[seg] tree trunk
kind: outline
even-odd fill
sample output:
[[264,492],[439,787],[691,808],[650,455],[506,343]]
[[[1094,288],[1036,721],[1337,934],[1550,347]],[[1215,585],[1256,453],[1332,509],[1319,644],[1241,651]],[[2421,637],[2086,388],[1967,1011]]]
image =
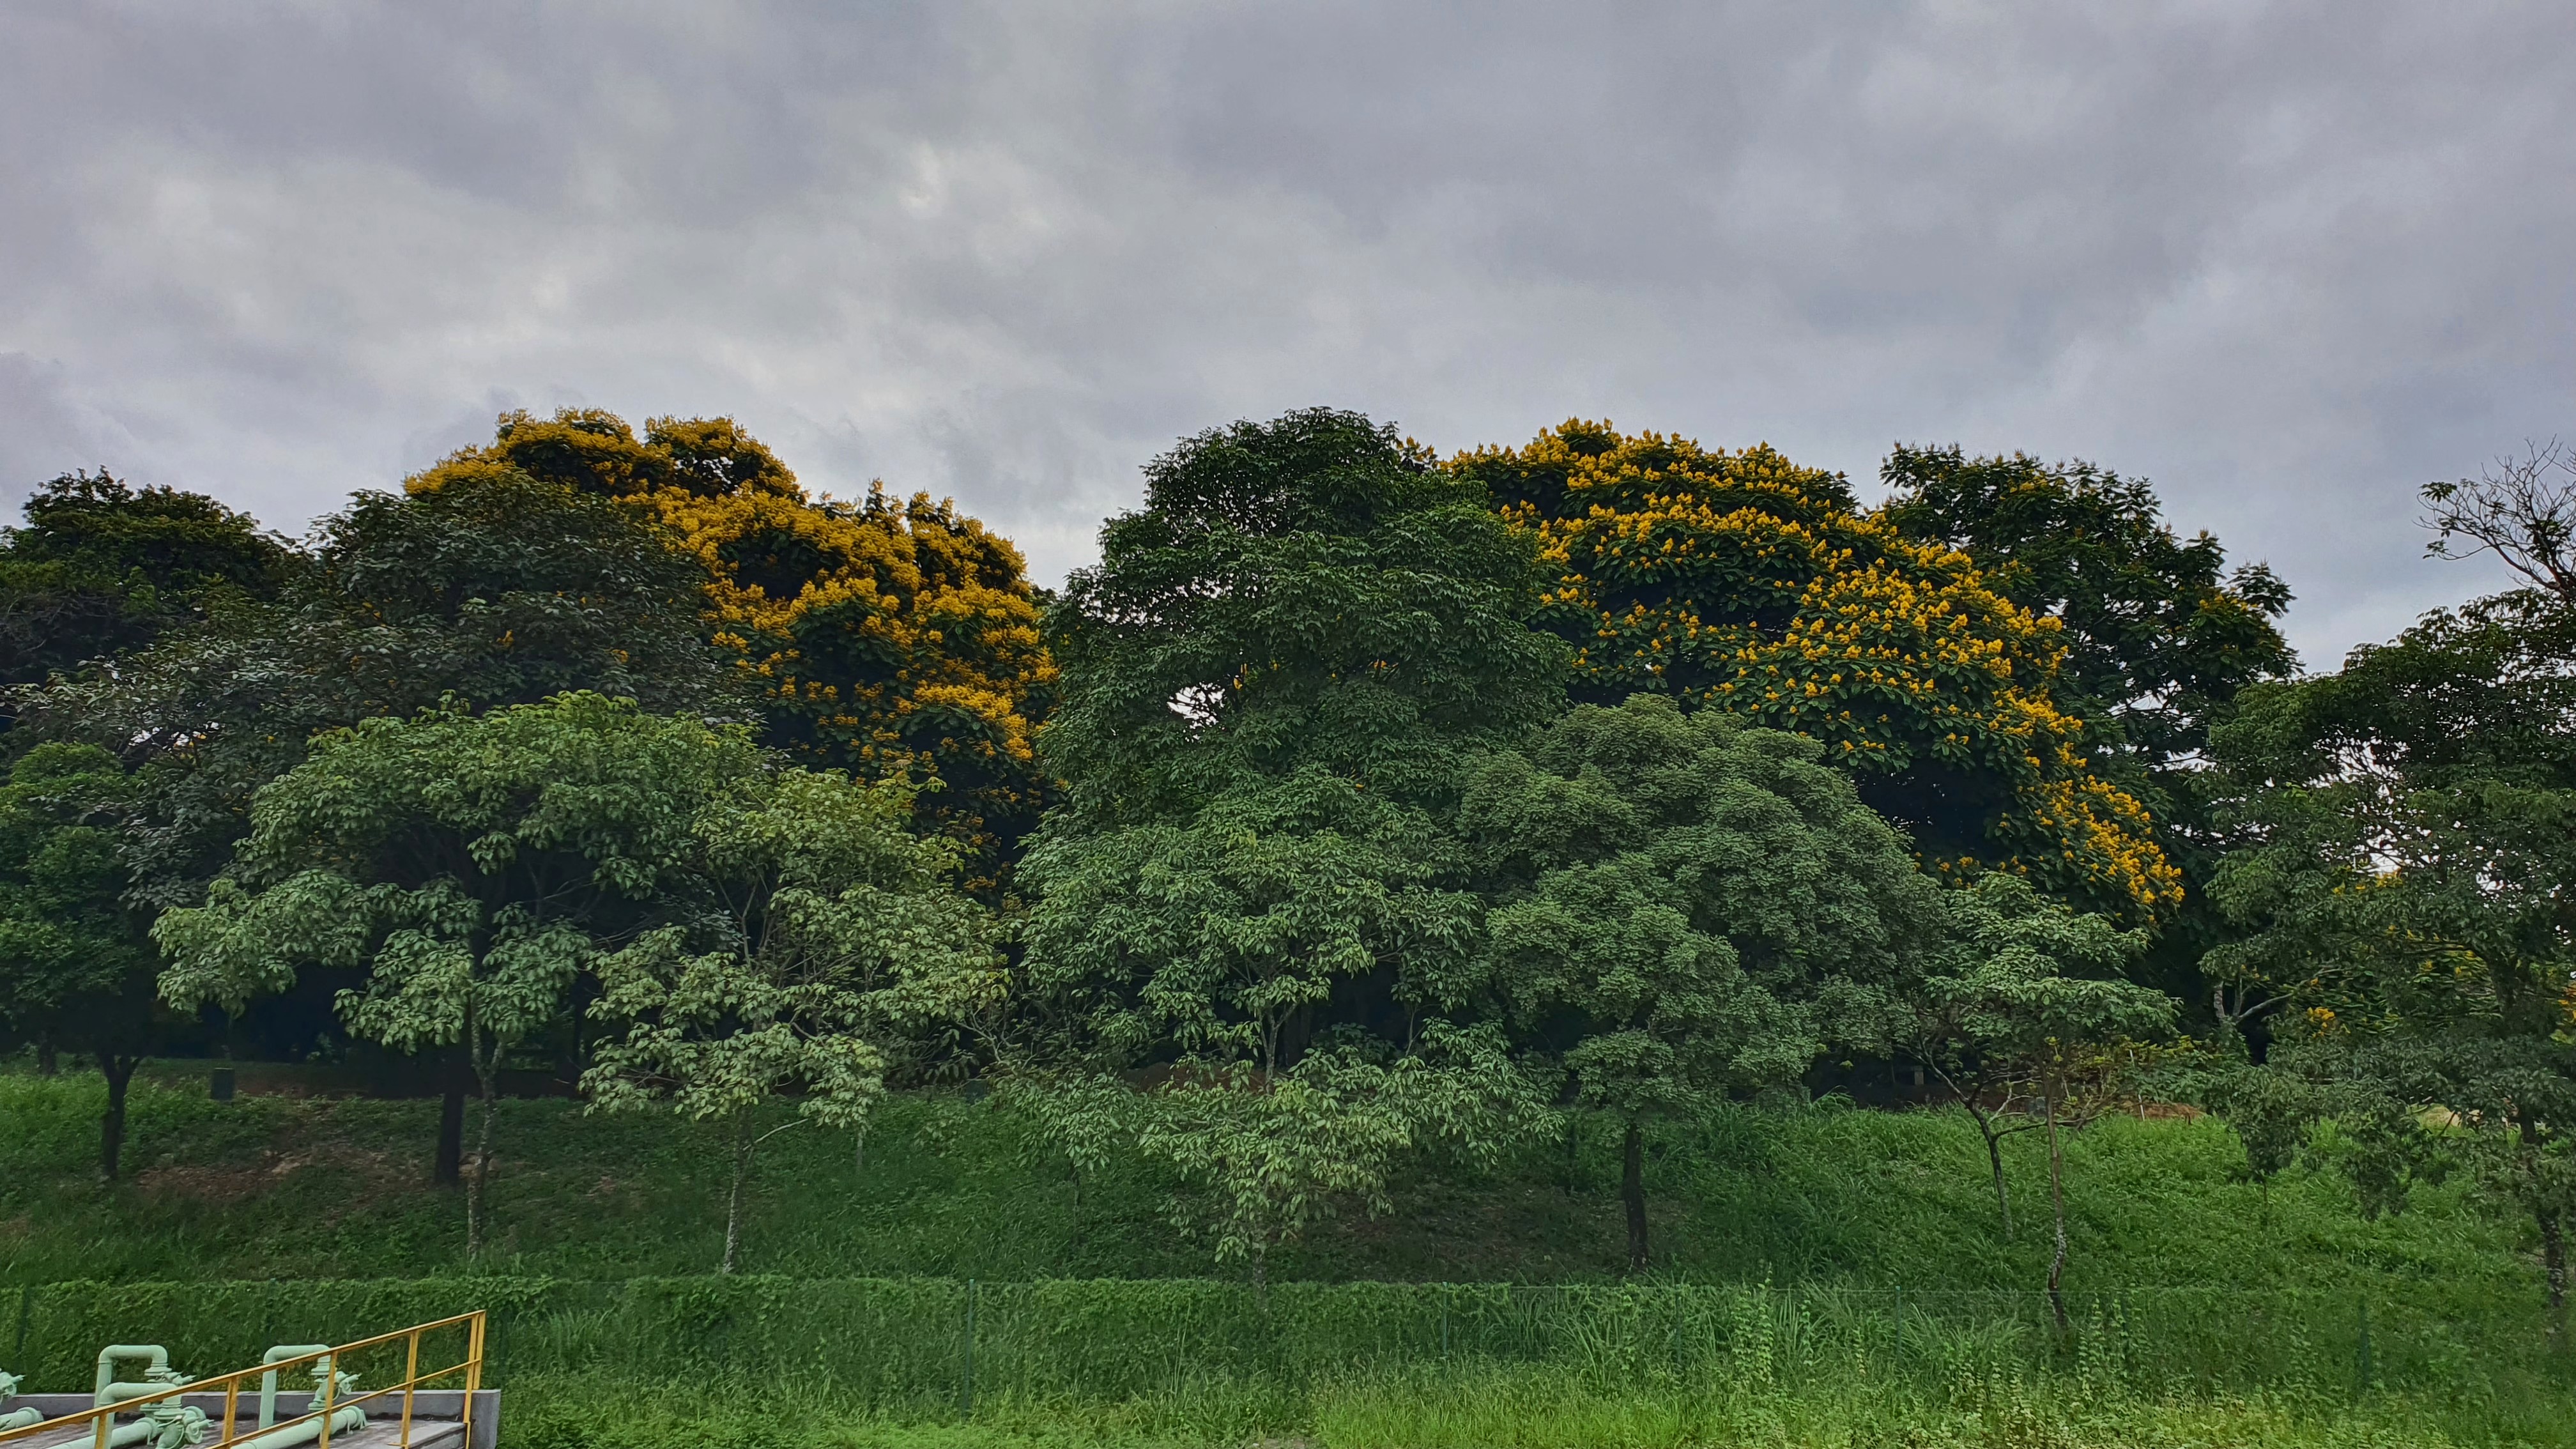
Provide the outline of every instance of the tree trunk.
[[1568,1112],[1566,1121],[1564,1176],[1561,1183],[1562,1195],[1569,1200],[1573,1197],[1580,1175],[1580,1131],[1583,1114],[1579,1112]]
[[41,1036],[36,1043],[36,1059],[38,1075],[45,1077],[53,1077],[59,1074],[59,1051],[50,1036]]
[[451,1186],[461,1183],[466,1095],[465,1085],[452,1070],[442,1095],[437,1141],[433,1166],[433,1180],[436,1185]]
[[1070,1247],[1077,1251],[1082,1247],[1085,1233],[1083,1191],[1083,1175],[1077,1164],[1070,1171],[1072,1203],[1072,1215]]
[[751,1120],[746,1112],[737,1116],[734,1125],[733,1168],[729,1194],[723,1252],[718,1271],[720,1275],[731,1275],[736,1269],[743,1212],[744,1195],[754,1152]]
[[474,1064],[480,1092],[481,1107],[473,1171],[467,1178],[467,1254],[470,1259],[479,1258],[484,1248],[489,1207],[489,1190],[493,1169],[493,1133],[497,1111],[497,1061],[486,1063],[478,1058]]
[[1972,1116],[1979,1127],[1989,1155],[1993,1183],[1998,1201],[2002,1239],[2008,1243],[2012,1240],[2013,1230],[2006,1177],[2000,1153],[2001,1134],[1995,1131],[1986,1115],[1972,1107]]
[[131,1078],[139,1063],[140,1058],[120,1057],[102,1050],[96,1058],[107,1083],[107,1104],[101,1119],[101,1165],[104,1179],[111,1183],[119,1180],[122,1148],[125,1135],[128,1091]]
[[2069,1320],[2061,1287],[2062,1275],[2068,1253],[2068,1243],[2062,1182],[2062,1151],[2056,1097],[2052,1093],[2046,1100],[2050,1163],[2050,1179],[2054,1220],[2054,1250],[2048,1277],[2047,1291],[2057,1330],[2062,1338],[2069,1330]]
[[1622,1197],[1626,1212],[1630,1271],[1643,1272],[1649,1263],[1649,1241],[1642,1171],[1642,1124],[1632,1118],[1627,1124],[1623,1150],[1623,1174]]
[[2552,1337],[2562,1345],[2566,1342],[2567,1315],[2566,1296],[2568,1272],[2562,1215],[2551,1211],[2540,1216],[2545,1274]]

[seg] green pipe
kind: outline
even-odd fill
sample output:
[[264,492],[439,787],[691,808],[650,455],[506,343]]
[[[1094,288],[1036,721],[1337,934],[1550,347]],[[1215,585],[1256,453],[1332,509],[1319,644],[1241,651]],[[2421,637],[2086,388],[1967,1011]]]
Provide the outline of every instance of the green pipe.
[[[354,1393],[356,1376],[334,1372],[327,1345],[283,1345],[269,1349],[262,1362],[270,1364],[315,1353],[326,1353],[314,1363],[315,1388],[305,1411],[318,1416],[274,1429],[276,1369],[263,1374],[259,1429],[267,1431],[239,1441],[234,1449],[279,1449],[318,1438],[325,1419],[316,1413],[321,1408],[326,1385],[335,1400]],[[362,1407],[352,1404],[333,1409],[326,1418],[335,1437],[363,1430],[368,1422]]]
[[[24,1428],[43,1421],[43,1412],[30,1406],[0,1414],[0,1432]],[[0,1403],[15,1395],[21,1380],[18,1376],[0,1372]]]
[[209,1416],[199,1409],[182,1405],[174,1399],[155,1402],[141,1409],[137,1421],[113,1429],[107,1442],[111,1449],[125,1449],[137,1445],[148,1445],[150,1449],[185,1449],[202,1441],[212,1432]]
[[[326,1355],[314,1363],[312,1372],[318,1387],[330,1372],[329,1344],[304,1345],[277,1345],[267,1350],[262,1359],[263,1365],[272,1365],[281,1361],[316,1354]],[[272,1368],[262,1375],[260,1405],[257,1427],[265,1431],[274,1425],[278,1371]]]
[[[184,1374],[169,1368],[167,1350],[158,1345],[108,1345],[98,1355],[93,1406],[106,1407],[173,1388],[190,1382]],[[203,1411],[183,1405],[173,1398],[144,1405],[135,1420],[112,1430],[107,1439],[108,1449],[123,1449],[147,1444],[153,1449],[180,1449],[201,1441],[208,1434],[209,1420]],[[146,1365],[141,1382],[116,1380],[116,1365],[140,1361]]]
[[[167,1349],[158,1345],[112,1345],[101,1349],[96,1364],[94,1406],[102,1407],[153,1392],[181,1379],[159,1377],[170,1373]],[[147,1364],[142,1382],[117,1382],[114,1374],[118,1363],[142,1360]]]
[[[286,1446],[304,1443],[318,1438],[324,1421],[317,1417],[236,1441],[232,1449],[282,1449]],[[364,1430],[368,1422],[365,1412],[356,1405],[334,1410],[329,1417],[332,1433],[336,1437]]]

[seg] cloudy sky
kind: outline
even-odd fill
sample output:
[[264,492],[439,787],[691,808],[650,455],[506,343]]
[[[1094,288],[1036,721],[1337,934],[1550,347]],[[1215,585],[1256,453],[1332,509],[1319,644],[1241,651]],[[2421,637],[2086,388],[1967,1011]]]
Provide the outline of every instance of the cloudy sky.
[[1572,414],[1787,452],[1869,481],[1892,440],[2088,458],[2156,481],[2174,521],[2276,565],[2300,593],[2291,632],[2314,665],[2494,581],[2491,569],[2423,562],[2412,489],[2576,425],[2576,6],[2532,3],[1725,3],[861,4],[11,0],[0,35],[0,480],[13,494],[74,465],[208,490],[286,529],[482,436],[505,406],[738,416],[816,486],[947,492],[1021,541],[1043,581],[1087,559],[1098,518],[1138,495],[1138,465],[1184,432],[1319,401],[1366,410],[1443,449],[1521,439]]

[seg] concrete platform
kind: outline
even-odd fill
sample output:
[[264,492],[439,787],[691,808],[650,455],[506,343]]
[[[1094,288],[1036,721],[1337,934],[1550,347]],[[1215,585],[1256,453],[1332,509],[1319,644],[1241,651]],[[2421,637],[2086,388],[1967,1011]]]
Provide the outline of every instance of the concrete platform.
[[[500,1391],[483,1389],[476,1394],[473,1443],[465,1443],[461,1420],[462,1390],[416,1390],[409,1443],[412,1449],[496,1449]],[[365,1430],[332,1436],[333,1449],[394,1449],[401,1441],[401,1395],[393,1392],[378,1398],[360,1400],[370,1419]],[[93,1406],[89,1394],[21,1394],[7,1401],[10,1408],[36,1407],[51,1417],[81,1412]],[[35,1433],[9,1442],[5,1449],[74,1449],[94,1442],[94,1425],[86,1432],[47,1433],[41,1424]],[[180,1396],[180,1402],[206,1412],[215,1432],[206,1442],[210,1447],[222,1433],[223,1394],[188,1394]],[[236,1435],[256,1433],[257,1394],[245,1393],[236,1404]],[[281,1421],[306,1410],[303,1395],[280,1395],[278,1415]]]

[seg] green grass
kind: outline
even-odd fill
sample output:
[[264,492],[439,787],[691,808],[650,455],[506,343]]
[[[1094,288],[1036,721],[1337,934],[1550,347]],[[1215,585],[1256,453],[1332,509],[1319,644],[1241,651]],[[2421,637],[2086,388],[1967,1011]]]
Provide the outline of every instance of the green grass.
[[[765,1148],[746,1252],[754,1278],[714,1283],[724,1187],[720,1143],[658,1119],[592,1117],[559,1099],[505,1103],[496,1207],[501,1249],[468,1274],[459,1193],[427,1184],[435,1103],[274,1096],[208,1101],[200,1067],[170,1065],[137,1081],[126,1183],[96,1181],[97,1077],[0,1070],[0,1285],[30,1286],[38,1341],[59,1337],[45,1375],[72,1377],[101,1334],[143,1333],[224,1358],[308,1318],[306,1335],[469,1300],[519,1303],[501,1351],[511,1445],[1230,1445],[1298,1439],[1320,1446],[1775,1444],[1929,1446],[2556,1444],[2576,1442],[2576,1392],[2540,1336],[2541,1286],[2529,1231],[2451,1186],[2423,1193],[2405,1214],[2366,1221],[2336,1176],[2295,1172],[2265,1193],[2238,1179],[2242,1151],[2208,1121],[2106,1119],[2069,1146],[2076,1334],[2057,1338],[2035,1293],[2046,1263],[2044,1161],[2027,1136],[2011,1148],[2019,1239],[2002,1238],[1976,1134],[1956,1113],[1733,1110],[1660,1136],[1649,1169],[1659,1261],[1643,1285],[1628,1281],[1608,1134],[1538,1151],[1490,1175],[1425,1169],[1383,1217],[1331,1223],[1275,1262],[1267,1299],[1228,1281],[1165,1220],[1169,1185],[1141,1171],[1086,1184],[1079,1220],[1068,1179],[996,1108],[955,1094],[907,1095],[889,1105],[859,1165],[848,1141],[793,1127]],[[959,1415],[964,1279],[981,1280],[975,1415]],[[2374,1385],[2358,1371],[2362,1312],[2369,1312]]]
[[[0,1072],[0,1284],[90,1279],[405,1277],[461,1271],[462,1194],[428,1184],[435,1103],[271,1096],[211,1102],[200,1084],[136,1083],[124,1184],[102,1186],[95,1171],[99,1078]],[[1663,1135],[1649,1165],[1659,1276],[1681,1281],[1863,1284],[1929,1290],[2029,1290],[2041,1284],[2047,1259],[2044,1160],[2030,1135],[2010,1147],[2019,1235],[2003,1240],[1975,1132],[1953,1112],[1773,1112],[1744,1108]],[[1212,1273],[1210,1258],[1167,1222],[1168,1185],[1141,1171],[1086,1185],[1079,1221],[1070,1184],[999,1110],[954,1096],[901,1096],[887,1107],[859,1166],[850,1139],[792,1127],[763,1148],[745,1252],[748,1271],[796,1276],[1091,1277],[1172,1278]],[[2537,1300],[2541,1288],[2530,1229],[2473,1203],[2461,1184],[2422,1193],[2406,1213],[2365,1221],[2338,1176],[2292,1173],[2268,1194],[2235,1179],[2243,1153],[2215,1123],[2110,1118],[2069,1144],[2073,1286],[2086,1291],[2138,1285],[2440,1294],[2463,1305]],[[569,1100],[505,1102],[494,1200],[499,1247],[484,1271],[600,1279],[707,1272],[720,1254],[724,1159],[715,1135],[658,1119],[586,1115]],[[1274,1263],[1277,1279],[1572,1283],[1621,1280],[1624,1250],[1611,1140],[1596,1132],[1572,1155],[1551,1147],[1490,1176],[1426,1171],[1400,1185],[1393,1213],[1330,1223]]]

